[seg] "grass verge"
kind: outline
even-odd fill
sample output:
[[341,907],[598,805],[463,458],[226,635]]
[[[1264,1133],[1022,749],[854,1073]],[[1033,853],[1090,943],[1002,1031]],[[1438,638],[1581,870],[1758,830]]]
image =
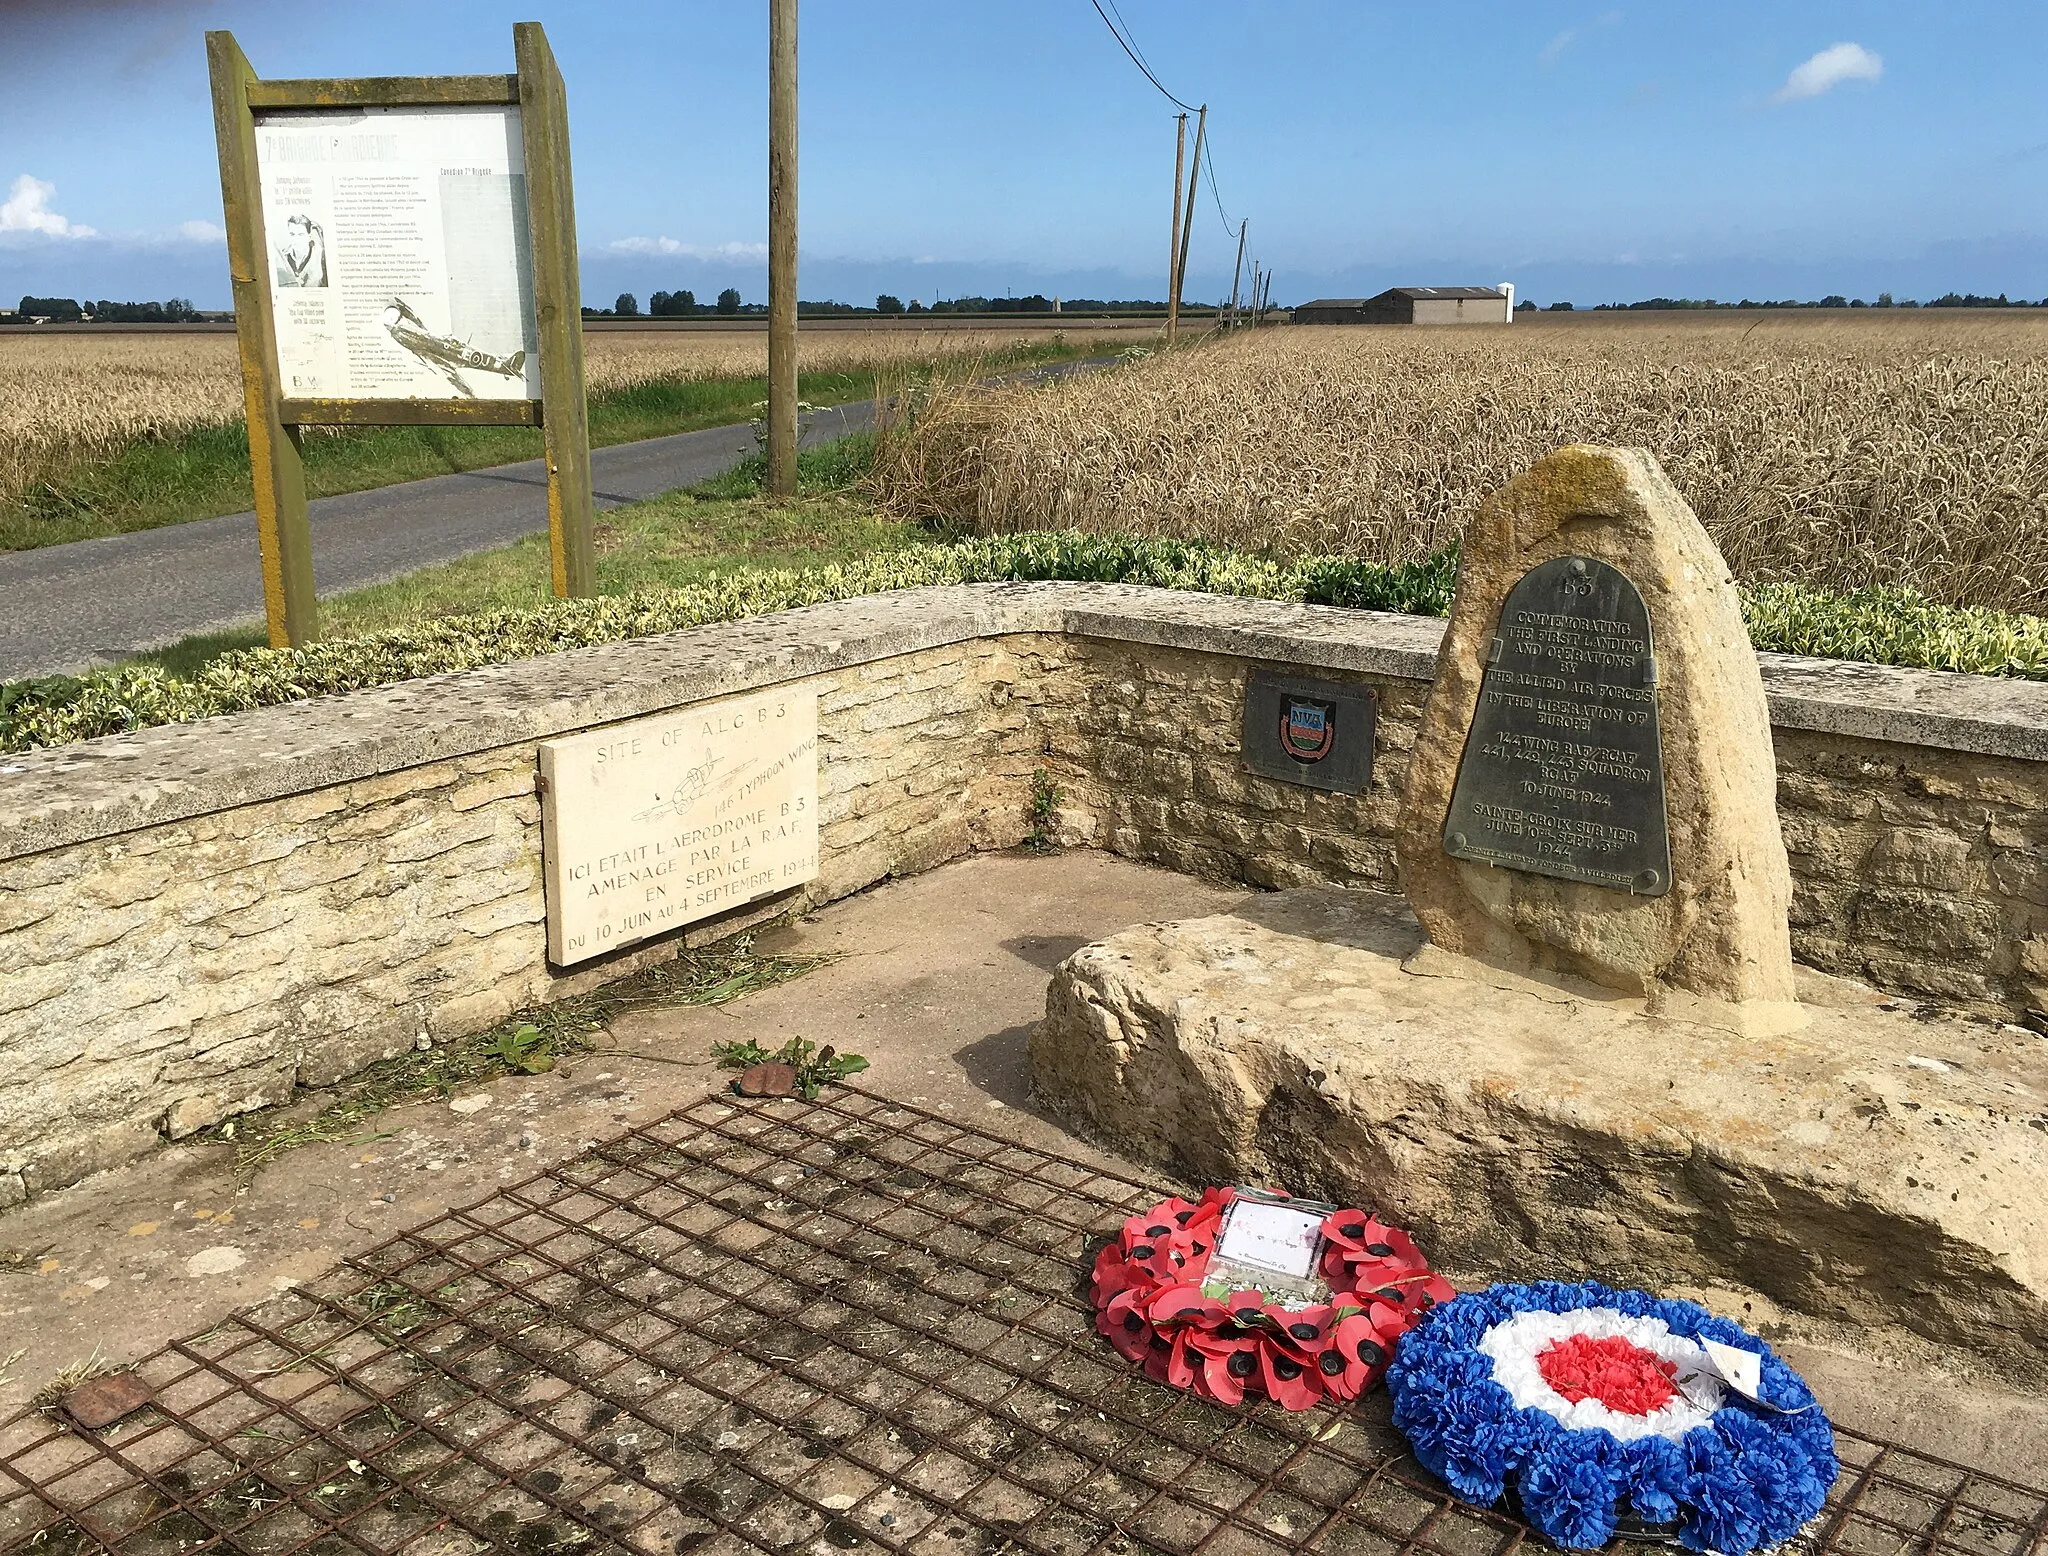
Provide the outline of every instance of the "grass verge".
[[234,1146],[236,1170],[249,1173],[298,1147],[321,1142],[364,1143],[396,1131],[364,1131],[382,1112],[408,1103],[437,1099],[505,1075],[542,1073],[559,1059],[597,1048],[597,1036],[614,1018],[629,1011],[658,1006],[716,1006],[795,979],[833,960],[829,955],[794,957],[759,954],[752,934],[737,937],[729,946],[689,952],[592,993],[531,1009],[484,1033],[374,1064],[350,1079],[327,1105],[311,1117],[295,1117],[293,1103],[232,1119],[203,1132],[198,1138]]
[[[560,602],[539,595],[543,569],[529,559],[512,568],[501,553],[453,564],[353,597],[339,613],[338,626],[357,632],[298,649],[220,648],[217,638],[82,677],[52,677],[0,685],[0,750],[14,751],[505,662],[893,589],[966,583],[1055,579],[1109,582],[1429,615],[1447,611],[1457,569],[1453,549],[1395,567],[1327,556],[1284,561],[1204,543],[1067,531],[931,541],[909,526],[881,518],[845,491],[811,492],[786,505],[757,497],[716,497],[706,490],[615,511],[600,573],[611,593]],[[1939,606],[1903,587],[1826,593],[1790,584],[1744,588],[1742,606],[1757,649],[1980,674],[2048,679],[2048,619],[1995,610]],[[812,483],[838,481],[859,464],[859,446],[818,450],[809,456]],[[727,478],[724,490],[743,491],[752,477],[745,468]]]
[[[762,497],[760,461],[750,460],[705,485],[601,513],[595,523],[598,592],[608,596],[690,587],[722,574],[766,568],[809,570],[903,549],[930,537],[920,526],[879,514],[847,490],[870,442],[861,435],[799,454],[800,495],[794,502]],[[540,535],[319,601],[323,636],[330,640],[356,638],[461,613],[544,610],[551,602],[547,535]],[[226,653],[267,645],[264,627],[252,626],[196,636],[132,657],[127,664],[153,666],[187,679]]]
[[[0,551],[28,549],[243,511],[252,501],[246,428],[240,421],[195,429],[175,436],[139,438],[108,459],[78,464],[37,484],[19,500],[0,500]],[[541,457],[541,431],[517,427],[373,427],[308,431],[303,443],[308,496],[316,498]],[[765,377],[655,380],[592,395],[589,404],[590,441],[596,448],[750,420],[767,394]],[[820,408],[865,399],[876,394],[877,372],[810,372],[799,377],[799,397]],[[1085,340],[1024,342],[972,361],[980,368],[1023,368],[1082,357],[1101,347]]]

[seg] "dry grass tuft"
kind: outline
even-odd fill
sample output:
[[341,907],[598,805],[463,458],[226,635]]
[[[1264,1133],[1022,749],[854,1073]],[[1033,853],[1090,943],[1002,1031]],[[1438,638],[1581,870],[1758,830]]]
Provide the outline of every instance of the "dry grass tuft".
[[2035,315],[1878,313],[1842,316],[1574,319],[1485,331],[1291,328],[1242,336],[1036,390],[931,389],[885,432],[873,482],[884,504],[901,515],[966,520],[985,533],[1069,527],[1210,540],[1289,556],[1331,552],[1383,563],[1415,559],[1453,540],[1478,501],[1536,458],[1569,441],[1645,446],[1660,458],[1745,582],[1794,582],[1830,589],[1906,583],[1943,602],[2039,612],[2048,607],[2048,320]]
[[[48,333],[21,329],[0,332],[0,503],[18,498],[36,483],[83,462],[109,458],[140,438],[174,437],[200,428],[240,421],[242,394],[235,339],[231,334],[132,334]],[[587,389],[594,397],[651,382],[758,377],[766,373],[766,332],[648,332],[593,332],[585,337]],[[910,331],[821,330],[800,334],[800,372],[879,372],[976,357],[1061,335],[1058,330],[964,329]],[[1158,332],[1148,325],[1088,332],[1107,352]]]

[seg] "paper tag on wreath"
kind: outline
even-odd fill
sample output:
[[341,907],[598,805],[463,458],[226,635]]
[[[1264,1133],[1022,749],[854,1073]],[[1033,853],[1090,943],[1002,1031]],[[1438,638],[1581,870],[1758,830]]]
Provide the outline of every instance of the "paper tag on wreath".
[[1328,1300],[1329,1286],[1319,1273],[1324,1249],[1323,1222],[1336,1208],[1313,1201],[1297,1200],[1240,1188],[1223,1215],[1203,1292],[1220,1300],[1235,1291],[1258,1290],[1288,1308],[1299,1308]]
[[1761,1390],[1761,1357],[1755,1352],[1704,1338],[1695,1342],[1699,1348],[1697,1358],[1674,1380],[1679,1390],[1696,1404],[1710,1407],[1716,1386],[1732,1390],[1760,1408],[1781,1414],[1796,1414],[1812,1406],[1789,1411],[1764,1399]]

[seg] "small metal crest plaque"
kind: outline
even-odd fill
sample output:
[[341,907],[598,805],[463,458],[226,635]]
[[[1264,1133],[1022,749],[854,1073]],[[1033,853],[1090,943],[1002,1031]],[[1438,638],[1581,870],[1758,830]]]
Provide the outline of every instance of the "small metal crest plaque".
[[1250,771],[1271,778],[1348,794],[1360,793],[1370,780],[1376,710],[1370,688],[1281,675],[1255,667],[1247,677],[1241,740],[1245,763]]
[[1646,606],[1633,582],[1610,564],[1584,557],[1561,557],[1538,565],[1517,582],[1504,603],[1444,827],[1443,847],[1455,858],[1656,897],[1670,890],[1671,870],[1658,719],[1656,661]]

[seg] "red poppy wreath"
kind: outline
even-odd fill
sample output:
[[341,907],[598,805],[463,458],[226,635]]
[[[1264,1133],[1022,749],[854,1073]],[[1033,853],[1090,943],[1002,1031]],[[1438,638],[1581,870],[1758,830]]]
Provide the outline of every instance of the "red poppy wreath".
[[1216,1263],[1226,1215],[1241,1196],[1237,1190],[1211,1187],[1194,1203],[1173,1197],[1126,1221],[1118,1238],[1101,1249],[1093,1268],[1097,1330],[1155,1379],[1231,1406],[1261,1391],[1289,1410],[1306,1410],[1324,1397],[1353,1400],[1380,1380],[1400,1335],[1456,1290],[1432,1272],[1408,1235],[1359,1210],[1339,1209],[1308,1225],[1320,1256],[1309,1264],[1309,1287],[1271,1280],[1262,1289],[1214,1277],[1239,1267]]

